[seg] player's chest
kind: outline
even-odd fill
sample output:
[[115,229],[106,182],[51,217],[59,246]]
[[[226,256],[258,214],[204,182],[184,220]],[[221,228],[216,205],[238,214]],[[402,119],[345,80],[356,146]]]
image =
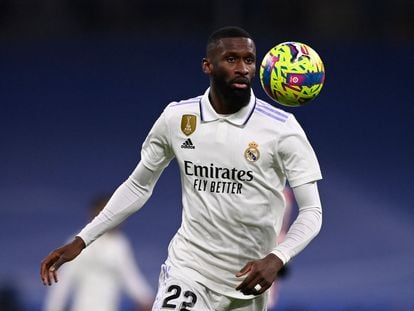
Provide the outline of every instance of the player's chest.
[[174,151],[178,160],[189,160],[195,163],[225,163],[229,166],[244,166],[259,165],[271,161],[274,151],[274,139],[266,131],[259,128],[254,129],[247,126],[243,127],[237,126],[224,120],[219,120],[205,123],[183,117],[182,122],[177,125],[177,130],[172,131],[172,142]]

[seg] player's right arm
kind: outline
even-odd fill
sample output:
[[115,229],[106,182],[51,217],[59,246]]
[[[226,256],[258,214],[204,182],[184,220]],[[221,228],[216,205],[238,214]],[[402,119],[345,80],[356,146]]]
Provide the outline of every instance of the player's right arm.
[[170,152],[168,141],[169,132],[163,115],[162,114],[151,130],[144,143],[141,154],[141,160],[135,169],[126,181],[118,187],[102,211],[88,224],[83,228],[73,241],[53,251],[42,261],[40,272],[42,281],[44,285],[51,285],[52,281],[57,282],[57,269],[63,264],[76,258],[81,252],[86,247],[104,233],[116,227],[129,216],[137,211],[144,205],[151,195],[154,187],[162,172],[173,157],[173,153]]
[[66,262],[70,261],[77,257],[86,246],[83,240],[76,236],[72,242],[68,243],[63,246],[52,251],[41,263],[41,270],[40,272],[42,281],[44,285],[51,285],[53,279],[56,284],[58,281],[57,270],[60,266]]
[[114,228],[132,214],[141,208],[150,197],[155,184],[164,169],[152,171],[147,168],[140,162],[129,178],[117,189],[103,210],[89,223],[85,226],[72,242],[68,243],[63,246],[52,251],[41,263],[41,278],[44,285],[51,285],[53,281],[58,283],[57,270],[61,265],[74,259],[79,255],[84,248],[106,232]]

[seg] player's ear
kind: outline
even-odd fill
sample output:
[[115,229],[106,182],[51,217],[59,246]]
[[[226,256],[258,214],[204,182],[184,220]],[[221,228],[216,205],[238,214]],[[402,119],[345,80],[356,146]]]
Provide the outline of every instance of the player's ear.
[[211,64],[207,58],[203,58],[202,61],[202,69],[204,73],[209,74],[211,73]]

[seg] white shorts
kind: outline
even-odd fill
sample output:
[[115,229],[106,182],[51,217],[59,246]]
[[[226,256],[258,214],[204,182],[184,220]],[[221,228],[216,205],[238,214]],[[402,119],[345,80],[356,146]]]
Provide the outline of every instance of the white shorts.
[[201,284],[183,277],[171,272],[168,265],[163,264],[161,268],[157,295],[153,306],[152,311],[227,311],[231,310],[244,311],[263,311],[267,310],[268,293],[267,292],[252,299],[238,299],[222,295],[209,289]]

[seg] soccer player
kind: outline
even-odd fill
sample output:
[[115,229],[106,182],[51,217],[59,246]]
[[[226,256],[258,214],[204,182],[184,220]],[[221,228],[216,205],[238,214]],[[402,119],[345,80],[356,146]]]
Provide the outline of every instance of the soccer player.
[[[250,85],[256,71],[256,46],[250,34],[239,27],[224,27],[212,33],[207,42],[206,55],[202,62],[202,70],[210,78],[210,84],[204,94],[187,100],[170,103],[152,127],[142,147],[140,162],[126,181],[117,189],[104,209],[95,219],[85,226],[73,241],[51,252],[41,263],[41,279],[46,286],[57,280],[57,269],[64,263],[77,257],[81,251],[105,232],[116,226],[144,205],[164,168],[175,158],[179,166],[182,186],[182,223],[169,245],[167,258],[161,269],[157,296],[152,310],[226,310],[253,311],[266,310],[269,289],[281,268],[304,248],[320,232],[322,213],[317,184],[321,174],[316,156],[304,132],[292,114],[283,111],[255,97]],[[284,189],[287,181],[292,187],[299,211],[283,242],[277,245],[276,241],[282,225],[285,208]]]

